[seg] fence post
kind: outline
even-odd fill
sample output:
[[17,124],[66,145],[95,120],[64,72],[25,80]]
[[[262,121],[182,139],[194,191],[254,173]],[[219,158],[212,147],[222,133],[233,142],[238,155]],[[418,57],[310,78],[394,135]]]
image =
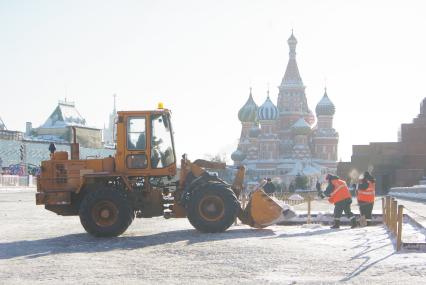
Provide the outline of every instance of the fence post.
[[391,225],[391,230],[396,237],[397,233],[397,211],[398,203],[396,199],[395,198],[392,200],[391,211],[392,220]]
[[307,224],[310,224],[311,222],[311,198],[309,194],[307,198],[308,202],[307,200],[308,205],[307,220]]
[[398,252],[401,248],[402,244],[402,233],[403,215],[403,210],[404,206],[403,205],[399,205],[398,208],[398,219],[397,236],[397,250]]
[[393,218],[394,220],[393,213],[393,201],[396,199],[393,197],[391,197],[390,201],[389,212],[389,216],[388,227],[392,234],[393,230],[392,229],[393,223]]
[[386,217],[386,225],[389,229],[390,213],[391,198],[390,196],[386,196],[386,211],[385,209]]
[[382,223],[384,224],[386,223],[386,219],[385,206],[385,199],[383,196],[381,200],[382,200]]

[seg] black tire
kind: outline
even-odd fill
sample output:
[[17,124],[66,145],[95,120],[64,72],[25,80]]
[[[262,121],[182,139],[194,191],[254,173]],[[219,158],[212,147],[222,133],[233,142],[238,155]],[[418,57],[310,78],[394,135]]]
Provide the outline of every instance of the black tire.
[[124,194],[118,190],[104,189],[100,189],[89,193],[84,197],[79,210],[80,221],[85,230],[90,234],[96,237],[113,237],[118,236],[125,232],[132,222],[134,218],[134,212]]
[[239,209],[239,203],[234,193],[227,185],[220,183],[209,183],[206,187],[197,189],[195,189],[189,201],[187,214],[189,222],[199,231],[209,233],[222,232],[229,228],[235,220]]

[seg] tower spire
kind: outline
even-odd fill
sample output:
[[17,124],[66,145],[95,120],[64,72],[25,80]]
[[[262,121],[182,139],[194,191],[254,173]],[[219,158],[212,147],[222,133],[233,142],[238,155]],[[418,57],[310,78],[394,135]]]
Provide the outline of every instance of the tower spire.
[[287,41],[290,48],[290,53],[289,51],[290,58],[295,58],[296,54],[296,50],[297,40],[294,35],[293,30],[292,28],[292,32],[291,35]]
[[117,95],[115,94],[113,94],[113,113],[116,113],[116,99]]
[[296,50],[297,40],[295,37],[292,28],[292,32],[291,35],[288,39],[287,42],[289,46],[289,59],[285,73],[281,83],[281,87],[287,86],[289,86],[287,85],[304,87],[303,84],[299,71],[298,66],[296,60]]
[[270,98],[269,93],[270,93],[269,82],[267,84],[267,98]]

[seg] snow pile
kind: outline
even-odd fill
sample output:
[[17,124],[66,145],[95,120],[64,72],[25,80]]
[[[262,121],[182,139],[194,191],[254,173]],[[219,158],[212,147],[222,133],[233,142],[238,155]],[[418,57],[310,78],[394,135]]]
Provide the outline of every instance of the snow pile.
[[304,198],[298,194],[291,194],[293,195],[289,196],[288,200],[299,201],[305,200],[304,199]]
[[20,187],[0,187],[0,193],[17,193],[30,192],[34,192],[36,191],[36,187],[24,187],[18,186]]
[[320,224],[316,224],[310,223],[312,224],[304,224],[300,227],[307,229],[318,229],[322,228],[322,225]]
[[402,234],[402,241],[405,243],[422,243],[426,242],[426,235],[425,230],[424,228],[420,228],[417,226],[410,223],[403,223]]
[[394,187],[390,189],[389,195],[391,195],[400,198],[404,198],[421,201],[426,201],[426,186],[424,185],[414,185],[416,186],[408,187]]
[[424,185],[414,185],[416,186],[408,187],[394,187],[390,189],[390,192],[393,193],[426,193],[426,186]]
[[420,201],[426,201],[426,193],[412,193],[394,192],[390,192],[389,194],[398,198],[403,198],[415,200]]

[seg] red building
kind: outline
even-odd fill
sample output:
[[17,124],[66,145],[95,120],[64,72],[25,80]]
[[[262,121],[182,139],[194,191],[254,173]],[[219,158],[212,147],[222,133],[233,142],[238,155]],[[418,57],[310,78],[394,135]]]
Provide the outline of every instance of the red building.
[[352,157],[350,162],[339,163],[337,172],[340,176],[344,177],[348,180],[355,179],[357,174],[367,170],[371,171],[377,179],[377,187],[379,191],[386,192],[390,187],[397,186],[412,186],[418,183],[426,174],[426,97],[421,104],[420,109],[420,114],[414,119],[412,123],[401,125],[400,137],[398,142],[393,142],[371,143],[368,145],[354,145]]

